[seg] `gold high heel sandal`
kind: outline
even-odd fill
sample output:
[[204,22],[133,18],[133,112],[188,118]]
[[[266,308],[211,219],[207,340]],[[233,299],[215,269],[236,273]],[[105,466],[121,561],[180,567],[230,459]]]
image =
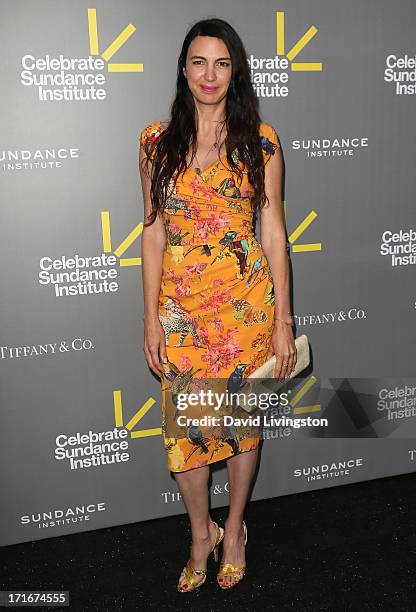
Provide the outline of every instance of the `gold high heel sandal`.
[[[206,581],[207,571],[195,569],[191,564],[190,560],[189,558],[184,568],[184,577],[185,581],[181,585],[177,584],[177,590],[180,592],[190,592],[203,585]],[[214,520],[213,522],[217,529],[217,534],[215,542],[209,554],[213,552],[215,561],[218,562],[218,547],[224,536],[224,529],[218,525]],[[194,578],[194,575],[203,577],[200,581],[196,582]],[[186,584],[188,588],[184,588]]]
[[[243,578],[245,574],[246,569],[245,565],[241,567],[236,567],[229,563],[221,563],[217,577],[217,581],[219,585],[222,589],[228,589],[236,586]],[[227,583],[218,579],[221,577],[231,577],[238,578],[236,581]],[[245,523],[243,520],[244,546],[247,542],[247,528]]]

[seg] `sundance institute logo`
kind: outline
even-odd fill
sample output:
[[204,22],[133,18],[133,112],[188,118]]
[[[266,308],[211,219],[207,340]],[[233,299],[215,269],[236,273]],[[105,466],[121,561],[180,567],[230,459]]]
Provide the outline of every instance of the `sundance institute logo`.
[[117,63],[110,61],[136,30],[133,24],[128,24],[120,34],[100,53],[97,19],[97,13],[95,8],[88,8],[89,57],[79,58],[46,55],[42,57],[36,57],[30,53],[23,56],[22,61],[21,83],[25,86],[37,88],[39,101],[79,101],[84,102],[105,100],[107,96],[106,85],[107,73],[120,72],[134,73],[143,72],[143,63]]
[[299,62],[294,60],[316,34],[318,30],[315,26],[311,26],[299,40],[294,44],[290,50],[286,53],[285,48],[285,13],[281,11],[276,11],[276,56],[272,57],[264,58],[257,57],[251,54],[248,61],[251,69],[251,79],[257,95],[260,97],[287,97],[289,94],[289,72],[307,72],[322,71],[323,67],[322,62]]
[[102,252],[92,256],[87,256],[76,254],[67,256],[66,254],[56,257],[46,255],[41,257],[39,263],[40,270],[38,274],[38,281],[40,285],[52,288],[55,297],[71,297],[115,293],[119,290],[119,267],[141,266],[141,257],[122,257],[125,253],[141,234],[143,229],[143,223],[138,223],[121,242],[118,246],[113,247],[109,211],[101,211]]

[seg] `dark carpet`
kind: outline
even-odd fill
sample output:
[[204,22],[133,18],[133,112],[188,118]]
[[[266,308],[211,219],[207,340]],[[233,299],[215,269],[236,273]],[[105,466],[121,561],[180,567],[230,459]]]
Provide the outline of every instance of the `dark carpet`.
[[[70,607],[41,609],[96,611],[135,610],[255,611],[259,610],[300,611],[402,611],[416,610],[415,584],[416,572],[415,482],[413,473],[249,503],[246,512],[248,532],[246,577],[236,588],[223,592],[215,582],[215,563],[209,558],[207,583],[193,593],[181,594],[176,591],[176,581],[189,553],[190,535],[187,517],[183,515],[10,546],[1,548],[1,589],[6,590],[17,589],[70,590]],[[226,508],[212,510],[213,518],[221,523],[226,515]]]

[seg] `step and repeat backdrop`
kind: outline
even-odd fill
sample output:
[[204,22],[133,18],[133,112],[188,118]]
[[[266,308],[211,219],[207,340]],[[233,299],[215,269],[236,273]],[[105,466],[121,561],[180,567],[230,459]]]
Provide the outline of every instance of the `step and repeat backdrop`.
[[[251,499],[255,500],[415,471],[414,413],[416,404],[415,350],[416,286],[415,152],[416,6],[412,0],[391,3],[386,0],[264,0],[260,3],[229,0],[131,0],[4,2],[0,6],[2,42],[0,179],[1,195],[0,398],[1,546],[182,513],[185,509],[174,480],[167,468],[161,433],[160,383],[144,360],[141,271],[142,198],[138,167],[139,133],[154,119],[167,120],[175,86],[177,59],[186,31],[196,20],[215,16],[228,20],[243,38],[263,120],[271,124],[280,136],[285,164],[283,207],[289,244],[295,333],[309,335],[312,363],[292,395],[292,413],[329,419],[327,433],[307,435],[295,427],[276,427],[264,437],[260,465]],[[228,504],[227,472],[224,465],[213,470],[211,489],[213,507]]]

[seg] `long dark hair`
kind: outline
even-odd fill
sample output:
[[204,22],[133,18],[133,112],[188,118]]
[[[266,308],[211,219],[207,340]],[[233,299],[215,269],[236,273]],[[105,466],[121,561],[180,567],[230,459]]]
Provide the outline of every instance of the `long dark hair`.
[[231,56],[232,68],[232,75],[226,95],[225,118],[227,133],[225,142],[227,161],[241,183],[243,173],[231,154],[237,149],[238,159],[243,161],[247,172],[248,179],[254,191],[251,201],[253,212],[262,207],[267,199],[264,186],[264,164],[259,131],[261,120],[259,114],[259,103],[251,81],[246,51],[238,34],[227,21],[217,18],[211,18],[196,22],[188,32],[184,40],[178,61],[177,71],[176,94],[172,104],[169,124],[162,132],[156,142],[152,167],[151,194],[152,209],[148,226],[154,222],[159,211],[163,209],[166,199],[170,196],[169,189],[173,175],[185,172],[188,166],[186,160],[190,146],[193,154],[196,150],[197,132],[195,120],[195,107],[194,100],[183,71],[189,46],[196,36],[212,36],[223,40]]

